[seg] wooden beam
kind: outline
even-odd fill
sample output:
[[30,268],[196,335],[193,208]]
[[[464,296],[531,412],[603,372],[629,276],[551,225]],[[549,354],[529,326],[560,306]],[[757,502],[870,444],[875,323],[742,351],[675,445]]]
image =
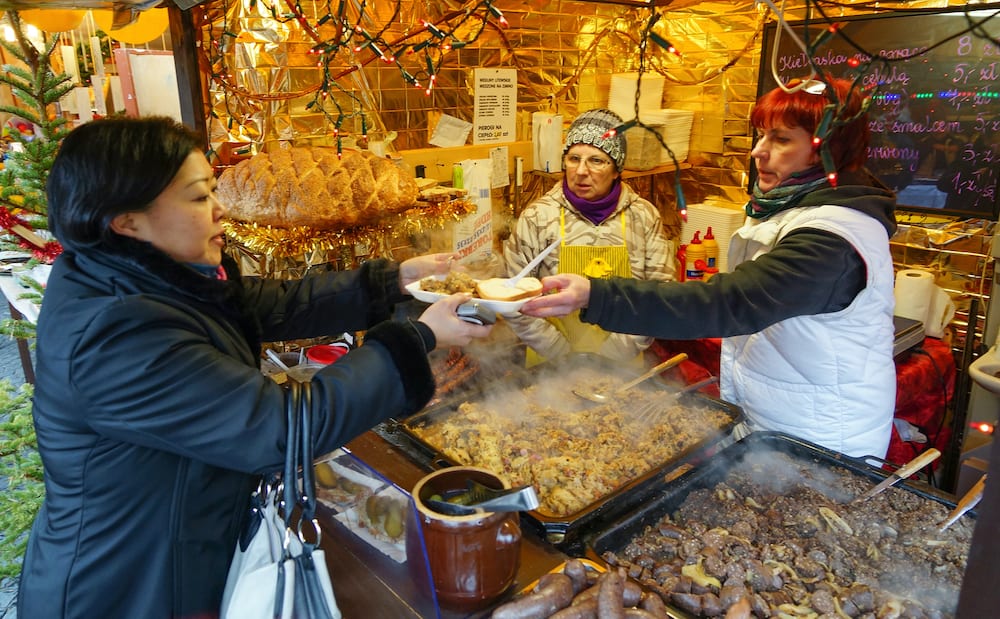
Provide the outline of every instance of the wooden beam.
[[209,143],[206,116],[206,95],[207,85],[199,71],[197,50],[200,39],[195,23],[193,11],[203,10],[197,7],[183,11],[172,3],[167,6],[169,23],[182,119],[184,123],[201,135],[207,149]]

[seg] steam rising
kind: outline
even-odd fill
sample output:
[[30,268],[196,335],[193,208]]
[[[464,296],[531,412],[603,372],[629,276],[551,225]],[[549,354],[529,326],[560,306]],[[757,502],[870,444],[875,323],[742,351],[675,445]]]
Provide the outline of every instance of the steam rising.
[[[778,543],[800,549],[803,556],[825,556],[840,587],[855,581],[873,587],[887,617],[951,616],[956,610],[960,585],[967,558],[973,523],[967,518],[959,529],[938,532],[936,524],[947,515],[949,506],[902,488],[891,488],[876,497],[855,503],[851,500],[878,483],[839,466],[832,466],[822,458],[791,457],[787,452],[765,448],[749,450],[727,450],[732,457],[712,460],[707,466],[727,474],[715,485],[692,493],[677,512],[677,522],[689,526],[695,521],[728,528],[734,524],[720,519],[736,510],[720,498],[729,496],[722,489],[733,492],[732,500],[768,508],[763,515],[754,514],[756,542]],[[913,605],[913,601],[924,610],[901,611],[899,615],[889,614],[888,607]]]
[[[480,357],[475,384],[456,393],[454,397],[406,421],[405,427],[422,442],[454,463],[481,466],[503,477],[511,485],[533,484],[540,497],[540,512],[560,516],[570,515],[613,498],[619,489],[664,467],[671,466],[694,450],[717,439],[734,423],[735,409],[679,402],[663,396],[668,390],[642,385],[612,396],[606,404],[595,404],[572,394],[573,389],[598,389],[609,393],[635,375],[583,358],[569,362],[552,363],[527,370],[503,356],[493,360]],[[635,413],[650,402],[657,405],[650,417],[640,419]]]

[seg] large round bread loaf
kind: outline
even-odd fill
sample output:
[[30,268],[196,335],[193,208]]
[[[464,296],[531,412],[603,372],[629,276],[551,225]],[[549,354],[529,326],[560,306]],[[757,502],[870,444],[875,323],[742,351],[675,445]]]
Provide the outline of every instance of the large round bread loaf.
[[218,181],[217,195],[233,219],[278,227],[305,226],[317,229],[347,228],[376,222],[386,215],[397,213],[415,205],[418,195],[415,179],[407,172],[387,159],[378,157],[367,151],[344,151],[341,157],[333,148],[294,147],[256,155],[224,171]]

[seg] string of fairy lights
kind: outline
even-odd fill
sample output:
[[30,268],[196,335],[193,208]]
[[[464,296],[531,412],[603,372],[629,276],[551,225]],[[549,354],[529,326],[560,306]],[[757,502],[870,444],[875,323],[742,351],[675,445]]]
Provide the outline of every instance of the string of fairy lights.
[[[396,67],[406,84],[431,96],[450,53],[476,43],[488,28],[497,33],[515,67],[519,65],[516,49],[507,41],[504,32],[509,25],[496,0],[474,0],[433,20],[423,19],[403,33],[390,36],[390,26],[400,23],[401,3],[396,0],[390,17],[376,26],[370,0],[331,0],[312,2],[308,13],[299,0],[249,0],[251,8],[279,22],[295,22],[313,43],[309,53],[317,58],[318,82],[297,92],[254,93],[236,83],[227,68],[226,53],[239,36],[228,27],[210,36],[208,66],[213,67],[212,79],[226,94],[261,103],[312,95],[305,109],[322,112],[332,124],[338,150],[342,149],[341,128],[348,119],[360,117],[362,138],[370,126],[365,107],[351,88],[345,86],[345,78],[375,61]],[[743,49],[714,71],[708,71],[702,82],[717,78],[750,51],[770,13],[778,18],[777,32],[786,31],[802,49],[809,62],[809,75],[801,78],[799,88],[810,82],[827,79],[814,58],[837,36],[859,52],[848,61],[853,73],[852,90],[862,91],[864,104],[860,112],[848,113],[833,87],[822,90],[829,102],[813,137],[829,182],[835,186],[839,175],[829,149],[828,137],[838,128],[855,120],[874,101],[885,101],[894,94],[880,92],[878,83],[863,88],[861,80],[874,66],[905,62],[965,34],[991,38],[982,25],[998,12],[976,20],[969,15],[967,28],[912,54],[888,57],[863,49],[842,30],[842,24],[828,15],[824,7],[880,12],[897,11],[908,3],[903,0],[875,3],[841,3],[828,0],[806,0],[804,22],[794,29],[788,25],[783,11],[769,0],[759,0],[769,8],[761,12],[760,26]],[[653,70],[673,81],[665,57],[682,64],[683,54],[663,33],[663,12],[652,4],[634,10],[647,13],[638,41],[638,66],[640,85],[643,72]],[[608,134],[639,127],[650,131],[676,164],[676,159],[660,133],[638,119],[640,88],[636,88],[636,116]],[[586,63],[581,63],[549,99],[566,94]],[[595,56],[601,38],[617,28],[608,28],[598,35],[585,53],[586,60]],[[679,175],[675,175],[678,209],[683,214],[685,206]],[[919,93],[913,96],[944,96],[948,93]],[[223,9],[228,16],[230,0],[225,0]],[[237,115],[230,115],[229,123],[238,122]],[[777,83],[786,88],[775,73]],[[350,110],[343,104],[351,101]]]
[[[478,0],[459,9],[450,11],[434,21],[420,20],[420,26],[389,40],[390,26],[400,22],[401,2],[394,2],[393,14],[374,30],[367,1],[326,0],[317,12],[317,3],[311,3],[309,14],[314,17],[311,21],[299,0],[251,0],[250,6],[280,23],[295,22],[313,43],[309,53],[315,56],[319,77],[318,83],[302,91],[265,95],[254,94],[237,84],[226,66],[225,56],[229,46],[237,40],[238,34],[226,26],[219,36],[212,35],[208,63],[213,68],[212,79],[227,93],[258,101],[289,99],[311,94],[313,98],[305,106],[307,110],[319,111],[332,123],[339,153],[342,149],[341,128],[348,119],[360,117],[362,137],[368,135],[368,119],[359,97],[343,85],[345,77],[375,61],[396,66],[406,83],[431,96],[448,53],[476,42],[487,28],[504,29],[510,24],[491,0]],[[330,96],[335,91],[355,104],[349,111],[338,97]],[[227,0],[223,6],[224,14],[229,15]]]
[[[207,38],[212,44],[202,48],[213,82],[225,93],[247,100],[261,102],[284,100],[313,95],[308,107],[325,113],[338,130],[347,119],[365,113],[345,110],[331,94],[336,90],[352,102],[360,104],[359,99],[342,83],[345,77],[374,62],[396,65],[406,83],[430,96],[449,53],[475,43],[487,28],[494,31],[512,65],[517,68],[527,68],[519,58],[517,47],[506,40],[505,31],[509,24],[493,0],[478,0],[451,11],[433,21],[419,19],[419,26],[392,40],[388,38],[388,25],[398,19],[400,3],[396,1],[392,15],[381,28],[373,31],[364,25],[370,18],[364,2],[327,0],[316,17],[310,22],[300,3],[283,0],[251,0],[251,7],[279,22],[296,22],[313,41],[311,53],[315,55],[319,78],[316,84],[296,92],[254,93],[238,84],[228,67],[227,52],[240,35],[222,19],[206,18],[203,24],[210,33]],[[582,59],[552,93],[542,95],[532,83],[518,84],[534,93],[539,100],[554,101],[567,95],[599,50],[600,42],[611,33],[632,39],[633,32],[620,28],[617,24],[597,32],[583,54]],[[674,83],[692,86],[713,79],[727,70],[744,57],[763,28],[763,19],[744,49],[718,69],[709,69],[702,80],[682,80],[671,76],[668,68],[651,64],[653,69]],[[647,38],[679,59],[679,53],[662,35],[648,28],[643,35],[643,47]],[[223,0],[223,13],[228,16],[230,0]],[[224,23],[222,31],[210,32],[216,23]],[[228,122],[238,122],[239,114],[232,114]]]
[[[369,122],[359,97],[344,84],[344,78],[374,61],[396,66],[405,82],[430,97],[435,87],[438,75],[450,52],[476,43],[487,28],[494,29],[516,68],[520,65],[517,52],[503,34],[509,22],[492,0],[478,0],[443,15],[435,20],[419,20],[420,25],[390,40],[389,25],[399,20],[400,2],[396,1],[391,17],[378,29],[372,27],[365,1],[327,0],[316,11],[316,3],[312,3],[312,21],[297,0],[251,0],[250,8],[280,23],[295,22],[313,43],[309,53],[315,56],[319,77],[316,84],[294,92],[254,93],[239,84],[228,67],[227,54],[240,35],[224,21],[207,15],[203,24],[209,30],[217,23],[224,24],[221,32],[210,32],[208,39],[211,44],[202,48],[213,82],[224,92],[229,128],[242,117],[230,105],[229,96],[260,105],[268,102],[313,96],[304,108],[322,112],[332,125],[338,152],[343,148],[341,129],[347,120],[360,116],[362,140],[369,129]],[[653,29],[662,16],[649,6],[650,15],[640,39],[640,73],[644,71],[653,46],[668,52],[673,58],[680,59],[682,55],[666,38]],[[615,27],[599,31],[585,53],[584,59],[557,92],[544,97],[551,101],[567,94],[598,50],[601,40],[613,31],[630,38],[633,34]],[[700,81],[711,80],[734,65],[751,48],[749,42],[741,53]],[[683,214],[685,210],[679,175],[675,175],[679,209]],[[659,133],[654,131],[657,139],[677,165],[676,158]],[[229,0],[222,4],[223,17],[230,15]],[[667,70],[656,66],[656,71],[669,78]],[[763,18],[753,38],[763,29]],[[344,102],[351,102],[352,110],[345,109]]]
[[[866,113],[873,101],[890,100],[900,95],[893,93],[878,93],[880,84],[876,83],[867,88],[862,85],[863,78],[877,65],[889,66],[894,63],[901,63],[926,54],[956,38],[970,33],[990,41],[1000,49],[1000,42],[986,31],[983,25],[1000,14],[1000,9],[980,19],[973,18],[968,12],[976,7],[965,6],[967,27],[913,53],[890,56],[868,51],[851,39],[842,29],[842,24],[829,17],[823,9],[823,2],[806,1],[806,17],[801,28],[806,35],[803,41],[789,25],[782,10],[768,0],[763,0],[778,17],[777,33],[784,29],[797,41],[809,63],[809,77],[796,80],[797,85],[791,88],[782,83],[772,62],[772,71],[779,86],[790,92],[819,84],[817,92],[826,96],[829,101],[814,132],[812,145],[818,150],[825,175],[831,186],[837,187],[839,174],[829,144],[829,138],[838,127],[851,124]],[[842,100],[836,90],[823,81],[824,72],[816,60],[820,51],[836,36],[840,37],[856,50],[857,54],[846,61],[854,73],[849,95],[858,90],[862,95],[862,105],[858,111],[848,112],[847,100]],[[666,52],[680,56],[675,46],[651,29],[661,16],[657,12],[652,12],[642,37],[639,74],[641,79],[647,42],[651,40]],[[605,138],[637,126],[644,128],[652,133],[676,163],[673,153],[657,131],[641,122],[638,109],[640,94],[637,87],[636,97],[635,118],[607,132]],[[989,90],[981,92],[950,90],[938,92],[918,92],[911,95],[915,99],[932,97],[977,96],[986,99],[1000,99],[1000,93]],[[812,9],[819,14],[819,35],[811,41],[809,34],[813,24]],[[677,184],[678,211],[685,214],[685,202],[678,179]],[[860,6],[832,2],[826,2],[831,5],[856,8]],[[778,47],[776,40],[773,48],[776,53]]]
[[[969,34],[989,40],[999,48],[1000,42],[986,31],[982,25],[1000,15],[1000,8],[980,19],[975,19],[969,12],[978,8],[968,4],[964,6],[967,27],[915,52],[892,55],[867,50],[852,39],[843,29],[843,23],[830,17],[824,9],[824,4],[840,8],[866,8],[884,11],[888,6],[868,3],[847,5],[839,2],[806,0],[805,17],[799,30],[805,34],[801,39],[789,25],[781,9],[775,6],[771,0],[760,0],[767,4],[779,19],[776,31],[776,37],[784,30],[791,36],[802,50],[809,65],[809,75],[792,88],[787,87],[778,76],[775,58],[771,58],[771,71],[779,86],[787,91],[809,87],[810,83],[821,81],[824,85],[821,92],[829,101],[813,136],[813,146],[818,149],[824,172],[830,185],[836,187],[839,174],[830,150],[829,138],[838,127],[850,124],[866,113],[873,101],[889,101],[900,95],[879,92],[881,84],[875,82],[866,88],[862,83],[863,77],[879,66],[887,67],[923,56],[954,39]],[[847,59],[847,63],[852,71],[851,93],[857,91],[862,94],[863,102],[860,110],[852,113],[847,110],[847,102],[838,97],[837,90],[824,83],[824,71],[817,61],[821,50],[835,38],[839,37],[855,50],[856,54]],[[913,93],[914,98],[934,97],[934,93]],[[818,36],[811,38],[811,28],[818,27]],[[997,98],[997,93],[985,92],[986,98]],[[778,45],[777,39],[772,49],[777,53]],[[952,93],[941,92],[938,96],[945,97]],[[813,10],[818,14],[818,19],[813,16]]]

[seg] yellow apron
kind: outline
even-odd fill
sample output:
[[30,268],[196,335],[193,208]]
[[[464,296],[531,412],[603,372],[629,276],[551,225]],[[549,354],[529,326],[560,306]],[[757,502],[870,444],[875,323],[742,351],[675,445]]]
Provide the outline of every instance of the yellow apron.
[[[592,278],[632,277],[627,244],[612,246],[567,245],[564,240],[560,247],[558,272],[577,274]],[[574,353],[597,353],[609,334],[598,326],[581,322],[578,311],[561,318],[551,318],[547,319],[566,337]],[[531,367],[546,360],[532,349],[528,347],[526,363],[527,367]],[[565,240],[565,207],[560,212],[560,237]],[[621,216],[622,238],[626,238],[626,217],[623,209]]]

